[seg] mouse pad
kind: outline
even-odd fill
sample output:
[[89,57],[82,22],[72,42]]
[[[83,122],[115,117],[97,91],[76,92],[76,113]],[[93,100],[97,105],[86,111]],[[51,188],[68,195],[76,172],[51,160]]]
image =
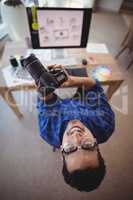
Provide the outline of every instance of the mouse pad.
[[67,68],[69,67],[65,68],[69,75],[76,76],[84,77],[88,77],[87,71],[85,67],[81,67],[75,68],[77,67],[73,68],[75,67],[71,68]]
[[93,78],[98,80],[101,81],[107,80],[109,77],[110,79],[110,77],[112,73],[111,67],[110,69],[108,66],[104,65],[98,65],[100,66],[96,66],[92,71],[91,74]]

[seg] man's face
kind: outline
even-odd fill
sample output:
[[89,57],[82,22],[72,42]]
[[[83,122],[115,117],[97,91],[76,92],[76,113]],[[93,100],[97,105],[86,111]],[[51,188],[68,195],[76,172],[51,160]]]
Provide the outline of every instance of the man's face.
[[[77,149],[77,150],[71,153],[67,154],[64,153],[65,159],[67,164],[67,168],[69,172],[72,172],[76,170],[89,168],[95,168],[99,166],[98,155],[97,148],[94,148],[94,150],[85,150],[81,148],[82,149]],[[95,139],[94,137],[88,128],[82,123],[78,120],[73,120],[68,123],[68,124],[63,137],[62,146],[63,147],[68,144],[73,144],[77,146],[79,146],[85,141],[89,141],[93,143],[94,143]]]

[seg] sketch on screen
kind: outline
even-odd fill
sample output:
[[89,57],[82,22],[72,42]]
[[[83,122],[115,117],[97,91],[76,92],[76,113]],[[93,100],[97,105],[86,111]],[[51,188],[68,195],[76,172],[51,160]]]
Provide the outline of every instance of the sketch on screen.
[[62,11],[58,12],[57,10],[47,11],[38,10],[37,12],[37,16],[39,27],[39,38],[40,46],[42,47],[53,46],[54,43],[54,46],[70,46],[72,45],[77,46],[75,45],[79,46],[81,42],[82,27],[83,17],[83,12],[81,11]]

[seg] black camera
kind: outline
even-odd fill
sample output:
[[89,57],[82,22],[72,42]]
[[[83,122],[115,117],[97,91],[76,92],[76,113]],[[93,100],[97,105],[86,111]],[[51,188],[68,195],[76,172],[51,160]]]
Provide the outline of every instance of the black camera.
[[67,80],[67,76],[63,69],[62,68],[54,69],[52,68],[48,70],[43,66],[37,57],[33,54],[31,54],[31,55],[24,59],[23,60],[23,65],[28,71],[32,77],[35,81],[36,84],[38,88],[39,93],[43,96],[47,95],[51,93],[57,88],[64,82]]

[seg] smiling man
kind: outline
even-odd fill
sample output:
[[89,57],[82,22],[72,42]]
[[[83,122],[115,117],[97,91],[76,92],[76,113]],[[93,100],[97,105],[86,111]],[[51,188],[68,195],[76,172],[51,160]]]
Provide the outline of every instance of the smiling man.
[[106,169],[104,162],[99,149],[99,144],[107,141],[112,134],[114,130],[115,125],[114,114],[108,102],[103,90],[98,81],[96,81],[90,77],[81,77],[71,76],[67,74],[68,80],[61,87],[73,87],[77,86],[78,88],[77,92],[73,98],[69,98],[61,99],[54,93],[42,99],[38,97],[38,104],[37,106],[39,114],[39,121],[40,133],[43,139],[48,143],[56,148],[60,148],[63,160],[63,167],[62,171],[64,178],[65,182],[75,188],[81,191],[91,191],[95,189],[99,186],[103,179],[105,175]]

